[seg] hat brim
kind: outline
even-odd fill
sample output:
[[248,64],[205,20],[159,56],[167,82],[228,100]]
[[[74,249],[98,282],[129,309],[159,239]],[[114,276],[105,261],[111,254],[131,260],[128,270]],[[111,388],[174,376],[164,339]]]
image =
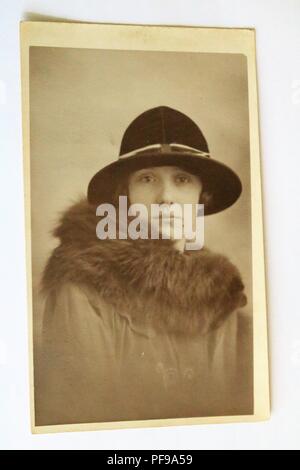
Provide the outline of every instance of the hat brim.
[[141,155],[136,155],[119,160],[108,165],[96,173],[92,178],[88,186],[88,201],[92,204],[98,204],[111,201],[112,197],[122,178],[134,171],[148,167],[159,166],[178,166],[188,170],[199,177],[203,184],[204,190],[212,195],[211,201],[204,208],[204,214],[207,215],[217,213],[231,206],[239,197],[242,191],[242,185],[240,180],[236,173],[230,168],[222,163],[207,157],[200,156],[187,152],[171,152],[162,154],[154,153],[149,153]]

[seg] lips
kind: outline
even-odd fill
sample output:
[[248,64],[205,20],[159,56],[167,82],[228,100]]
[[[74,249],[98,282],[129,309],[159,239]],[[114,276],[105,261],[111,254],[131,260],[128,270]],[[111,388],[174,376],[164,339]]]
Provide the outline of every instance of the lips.
[[159,216],[155,217],[152,218],[156,219],[167,219],[167,220],[171,219],[175,219],[182,220],[182,217],[174,215],[175,214],[170,213],[168,214],[160,214]]
[[165,224],[172,224],[172,225],[177,223],[182,224],[183,222],[182,218],[178,217],[168,216],[161,216],[163,217],[154,218],[154,220],[158,220],[160,223]]

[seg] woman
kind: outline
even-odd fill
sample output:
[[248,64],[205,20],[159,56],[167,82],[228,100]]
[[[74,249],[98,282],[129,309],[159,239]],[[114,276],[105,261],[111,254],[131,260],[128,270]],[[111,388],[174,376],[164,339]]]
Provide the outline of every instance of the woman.
[[241,191],[241,181],[230,168],[211,159],[206,141],[198,126],[184,114],[167,107],[159,107],[147,111],[136,118],[127,129],[123,137],[119,160],[96,173],[88,185],[88,197],[66,211],[54,233],[60,242],[48,261],[43,278],[43,289],[46,294],[42,350],[36,363],[35,387],[36,425],[42,425],[220,415],[253,414],[251,321],[238,309],[246,304],[241,277],[236,267],[225,257],[203,248],[199,250],[187,250],[186,238],[176,239],[174,229],[175,219],[171,219],[170,239],[161,239],[164,232],[164,216],[160,218],[160,239],[131,239],[120,236],[115,239],[100,240],[96,235],[97,218],[96,209],[103,202],[111,202],[118,208],[119,195],[127,195],[130,203],[142,203],[149,209],[152,204],[178,205],[204,203],[205,216],[224,210],[236,201]]

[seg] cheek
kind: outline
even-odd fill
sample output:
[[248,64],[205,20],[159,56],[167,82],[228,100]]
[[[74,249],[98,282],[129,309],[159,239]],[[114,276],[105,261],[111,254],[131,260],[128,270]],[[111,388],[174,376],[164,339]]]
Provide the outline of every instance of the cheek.
[[181,192],[178,196],[178,200],[180,197],[180,203],[185,204],[189,203],[190,204],[195,204],[199,203],[201,191],[201,188],[192,186],[184,189]]

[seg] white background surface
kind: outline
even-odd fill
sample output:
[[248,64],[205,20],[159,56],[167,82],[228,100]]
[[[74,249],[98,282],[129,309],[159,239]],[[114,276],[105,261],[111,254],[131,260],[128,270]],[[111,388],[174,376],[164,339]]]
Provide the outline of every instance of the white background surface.
[[[2,0],[0,6],[0,197],[1,223],[0,240],[1,245],[0,279],[1,283],[0,314],[0,448],[7,449],[251,449],[300,449],[300,309],[298,292],[300,223],[299,224],[300,186],[300,0],[147,0],[102,0],[46,0],[40,1]],[[256,27],[261,136],[269,321],[271,371],[272,419],[265,423],[189,426],[40,435],[30,435],[28,358],[23,190],[19,39],[19,20],[33,19],[32,13],[83,21],[146,24],[168,24],[206,26]]]

